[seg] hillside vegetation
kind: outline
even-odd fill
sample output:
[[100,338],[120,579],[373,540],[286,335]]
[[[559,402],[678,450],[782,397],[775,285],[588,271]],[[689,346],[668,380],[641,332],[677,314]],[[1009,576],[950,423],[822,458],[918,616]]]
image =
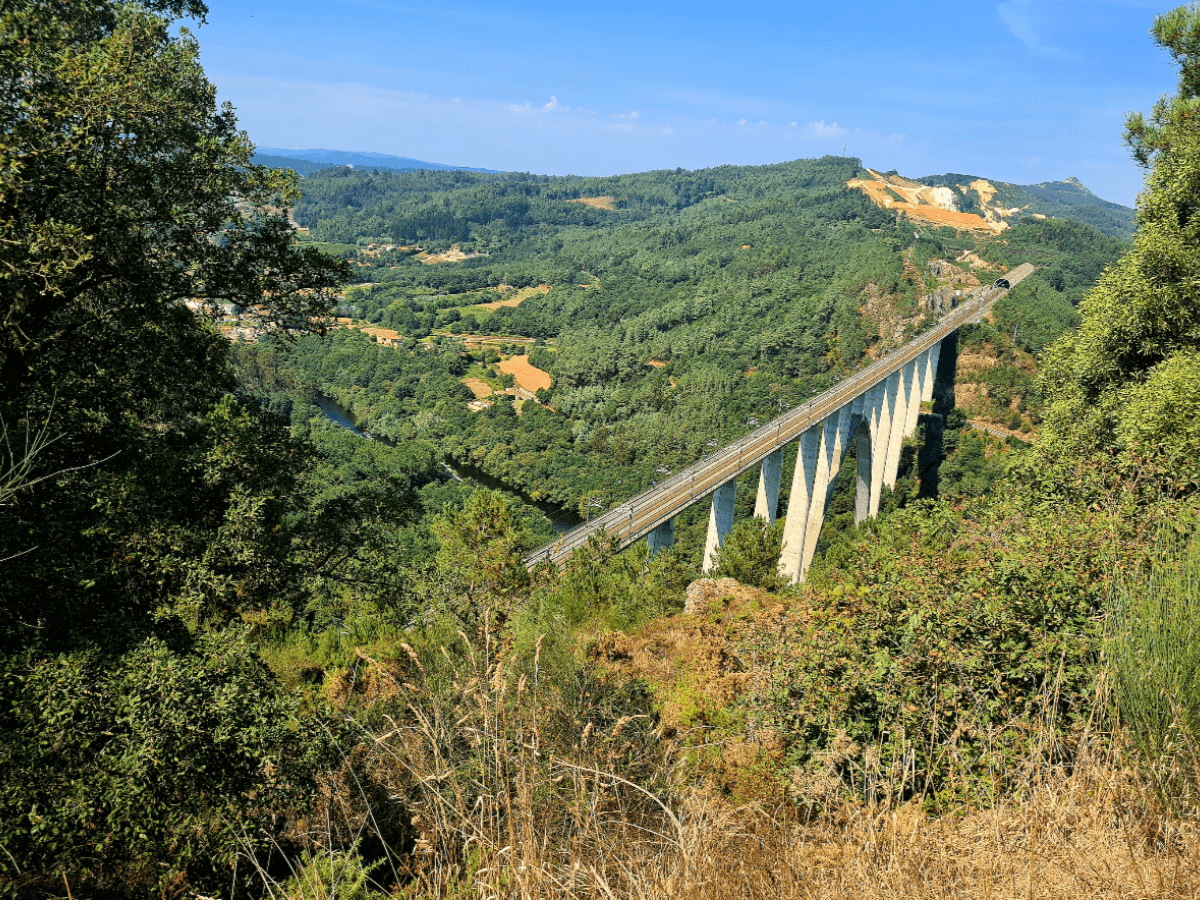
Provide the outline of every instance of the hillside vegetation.
[[[400,336],[389,346],[370,345],[361,335],[335,333],[327,344],[309,338],[290,350],[265,341],[238,353],[273,360],[247,364],[251,384],[265,368],[286,370],[301,390],[300,407],[283,398],[276,385],[260,384],[298,428],[321,428],[311,404],[318,393],[335,398],[369,431],[395,441],[421,440],[527,493],[581,511],[614,504],[825,388],[921,329],[965,291],[1026,260],[1040,266],[1037,274],[1005,300],[976,344],[998,349],[976,418],[1027,436],[1041,416],[1028,368],[1002,358],[1006,347],[1033,353],[1079,321],[1075,309],[1084,291],[1127,245],[1074,221],[1028,219],[998,236],[901,221],[846,184],[863,171],[857,159],[830,158],[768,166],[650,173],[601,179],[425,172],[386,175],[341,169],[306,178],[295,216],[316,239],[352,261],[362,285],[348,290],[340,311]],[[516,354],[552,376],[552,385],[533,402],[472,404],[480,385],[504,387],[503,359]],[[465,259],[429,265],[430,254],[451,246]],[[609,197],[611,210],[576,201]],[[491,345],[469,335],[491,334]]]
[[[862,170],[847,158],[593,180],[450,172],[313,174],[296,212],[315,240],[299,240],[288,218],[298,180],[252,162],[253,146],[200,68],[198,43],[177,20],[207,14],[200,1],[19,0],[0,9],[5,103],[0,113],[0,894],[13,897],[566,898],[1193,896],[1200,887],[1200,467],[1199,137],[1191,123],[1200,88],[1200,12],[1188,6],[1156,18],[1153,33],[1182,69],[1178,93],[1126,126],[1148,180],[1131,246],[1075,221],[1028,219],[989,237],[912,227],[844,184]],[[1041,267],[987,322],[962,335],[962,356],[1005,361],[966,373],[1041,432],[1033,447],[972,435],[944,383],[879,518],[855,529],[842,484],[807,583],[785,588],[775,575],[780,531],[742,513],[708,580],[696,571],[704,509],[681,518],[677,546],[651,557],[643,543],[621,554],[599,535],[558,570],[523,563],[550,523],[511,495],[451,479],[442,462],[465,460],[587,513],[829,383],[921,327],[970,283],[1025,259]],[[505,387],[502,360],[523,359],[554,379],[534,400],[500,400],[473,414],[471,383]],[[488,340],[455,341],[454,324],[524,290],[518,304],[487,309]],[[384,441],[366,439],[320,415],[330,396]],[[220,328],[232,316],[257,340],[231,342]],[[399,334],[335,325],[336,312]]]

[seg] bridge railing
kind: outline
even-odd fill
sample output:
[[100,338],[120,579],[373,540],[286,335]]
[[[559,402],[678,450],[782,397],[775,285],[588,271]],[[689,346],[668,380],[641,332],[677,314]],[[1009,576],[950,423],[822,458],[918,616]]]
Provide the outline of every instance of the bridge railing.
[[[1034,271],[1034,266],[1025,263],[1003,276],[1011,287],[984,286],[964,297],[957,307],[913,339],[811,399],[781,415],[632,498],[578,526],[525,558],[530,567],[546,559],[560,560],[585,544],[590,535],[602,529],[619,538],[622,546],[628,546],[732,478],[738,477],[781,447],[797,439],[804,430],[883,381],[971,319],[980,317],[1004,294]],[[638,513],[658,508],[657,514],[646,517]],[[665,499],[675,497],[677,502],[663,504]],[[705,476],[719,472],[719,478]]]

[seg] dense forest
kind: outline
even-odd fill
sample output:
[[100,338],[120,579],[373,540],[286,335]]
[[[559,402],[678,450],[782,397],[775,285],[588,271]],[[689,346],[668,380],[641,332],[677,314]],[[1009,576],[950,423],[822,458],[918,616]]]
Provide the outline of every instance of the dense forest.
[[[352,260],[360,285],[348,290],[340,312],[398,335],[382,346],[361,331],[339,330],[323,342],[311,337],[284,351],[267,342],[238,350],[247,379],[304,428],[318,394],[336,399],[365,429],[391,440],[423,440],[532,496],[579,510],[616,503],[829,386],[867,360],[901,343],[931,318],[936,296],[968,289],[997,272],[1030,260],[1039,273],[1003,303],[991,330],[1033,353],[1077,323],[1076,307],[1085,290],[1127,245],[1072,220],[1026,220],[998,237],[914,226],[877,207],[845,184],[862,171],[858,159],[830,158],[768,166],[651,173],[600,179],[432,172],[385,174],[336,168],[305,179],[295,215],[322,250]],[[498,403],[483,411],[469,411],[468,377],[503,387],[499,361],[518,352],[554,379],[533,404]],[[283,368],[304,391],[305,405],[290,407],[260,373]],[[493,342],[465,349],[463,337],[482,333]],[[459,252],[456,260],[429,262],[451,246]],[[1035,391],[1021,396],[1037,422]],[[505,343],[506,337],[532,339],[532,346]],[[601,207],[578,201],[603,197]]]
[[[1028,219],[990,236],[914,227],[844,187],[860,163],[843,158],[588,180],[456,172],[291,174],[253,163],[254,147],[201,69],[199,43],[180,18],[205,19],[201,0],[20,0],[0,7],[0,154],[0,894],[13,897],[588,898],[1043,896],[1192,896],[1200,886],[1200,691],[1200,256],[1199,11],[1185,6],[1156,18],[1152,34],[1180,66],[1179,92],[1125,123],[1127,139],[1147,178],[1131,243],[1068,219]],[[600,535],[558,569],[526,567],[525,555],[552,527],[531,505],[446,471],[464,463],[587,515],[826,386],[926,325],[962,291],[1023,260],[1040,268],[985,321],[959,334],[960,384],[944,382],[903,455],[905,473],[875,519],[855,526],[846,483],[835,494],[821,554],[800,586],[778,579],[779,531],[741,509],[709,579],[697,570],[705,509],[681,516],[674,548],[618,552]],[[973,430],[955,403],[967,376],[995,415],[1016,416],[1011,440]],[[333,400],[376,440],[329,420]],[[516,389],[531,369],[550,374],[549,387]]]

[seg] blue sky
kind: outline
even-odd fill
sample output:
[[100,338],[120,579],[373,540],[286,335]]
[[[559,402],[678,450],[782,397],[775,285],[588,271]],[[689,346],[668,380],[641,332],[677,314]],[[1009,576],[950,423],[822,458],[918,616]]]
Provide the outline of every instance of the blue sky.
[[872,167],[912,176],[957,172],[1024,184],[1076,176],[1101,197],[1132,205],[1143,181],[1120,139],[1124,115],[1175,89],[1175,69],[1147,35],[1153,17],[1173,4],[1136,0],[1007,0],[1003,2],[716,3],[613,0],[603,3],[492,2],[408,3],[387,0],[210,0],[209,24],[198,30],[206,69],[260,146],[376,151],[450,164],[541,173],[600,175],[664,168],[765,163],[848,151]]

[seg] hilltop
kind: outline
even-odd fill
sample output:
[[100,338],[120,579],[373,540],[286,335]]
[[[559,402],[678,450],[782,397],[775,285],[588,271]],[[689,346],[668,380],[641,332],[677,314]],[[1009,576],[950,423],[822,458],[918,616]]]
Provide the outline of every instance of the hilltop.
[[1083,222],[1113,237],[1130,238],[1136,226],[1136,210],[1099,198],[1074,177],[1060,181],[1029,185],[1019,185],[968,175],[950,174],[908,179],[894,172],[882,173],[866,168],[866,174],[847,181],[848,186],[861,191],[882,208],[900,212],[914,220],[987,234],[998,234],[1025,218],[1059,218]]

